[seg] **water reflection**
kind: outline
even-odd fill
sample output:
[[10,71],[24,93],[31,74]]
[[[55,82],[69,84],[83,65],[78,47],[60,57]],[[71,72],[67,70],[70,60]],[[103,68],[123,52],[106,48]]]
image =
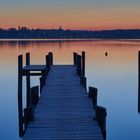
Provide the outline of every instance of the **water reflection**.
[[[88,82],[88,85],[98,87],[99,91],[98,103],[101,105],[106,107],[108,111],[107,123],[107,127],[108,133],[107,140],[125,140],[123,139],[131,140],[135,138],[135,140],[140,140],[140,135],[139,131],[140,127],[140,117],[137,112],[138,93],[137,80],[138,75],[137,71],[138,67],[137,56],[137,52],[140,48],[140,40],[75,40],[52,40],[54,41],[46,40],[31,40],[27,41],[23,40],[14,40],[10,41],[0,41],[0,81],[1,92],[0,95],[0,111],[2,112],[1,117],[0,124],[7,127],[0,127],[0,139],[10,139],[19,140],[18,133],[17,116],[17,56],[20,54],[24,54],[30,52],[32,56],[31,62],[37,64],[44,64],[45,60],[44,56],[50,51],[54,53],[54,64],[65,64],[72,63],[72,52],[77,52],[81,53],[82,51],[86,51],[86,74]],[[32,80],[32,85],[38,84],[38,81],[36,79]],[[107,57],[105,56],[105,52],[108,52]]]

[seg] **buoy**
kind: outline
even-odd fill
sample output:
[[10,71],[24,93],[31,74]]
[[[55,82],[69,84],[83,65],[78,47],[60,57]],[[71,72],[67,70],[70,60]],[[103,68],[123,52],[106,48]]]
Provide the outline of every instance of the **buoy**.
[[105,52],[105,56],[109,55],[107,54],[109,53]]

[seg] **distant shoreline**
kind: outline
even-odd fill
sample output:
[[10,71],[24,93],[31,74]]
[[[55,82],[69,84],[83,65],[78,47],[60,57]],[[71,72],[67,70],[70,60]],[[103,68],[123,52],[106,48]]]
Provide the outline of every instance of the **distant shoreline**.
[[104,30],[96,31],[98,30],[93,31],[85,30],[73,30],[55,29],[29,29],[25,27],[22,27],[18,29],[14,28],[11,28],[6,30],[4,29],[0,29],[0,39],[15,39],[26,40],[24,39],[32,40],[36,39],[48,40],[48,39],[53,40],[59,40],[57,39],[64,40],[84,40],[103,39],[140,39],[140,29],[131,29],[123,30],[119,29],[115,30]]

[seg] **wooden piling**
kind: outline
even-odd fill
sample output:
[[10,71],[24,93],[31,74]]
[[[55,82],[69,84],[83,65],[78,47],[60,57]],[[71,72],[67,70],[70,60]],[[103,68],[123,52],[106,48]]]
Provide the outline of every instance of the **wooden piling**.
[[82,51],[82,76],[85,77],[85,53],[86,52]]
[[38,102],[39,98],[39,86],[35,86],[31,88],[31,105],[35,105],[36,106]]
[[77,75],[81,76],[81,55],[77,55]]
[[[30,97],[30,73],[31,72],[27,71],[26,80],[26,102],[27,108],[29,106],[31,101],[29,100],[31,100]],[[30,53],[26,53],[26,66],[30,65]]]
[[80,78],[80,83],[85,87],[83,88],[87,89],[87,78],[82,76]]
[[92,99],[93,107],[95,109],[97,105],[97,93],[98,89],[94,87],[89,87],[89,97],[93,98]]
[[24,109],[24,118],[25,130],[26,132],[26,129],[30,121],[34,121],[34,106],[32,106],[34,105],[30,106]]
[[53,54],[54,53],[50,52],[48,54],[50,58],[49,59],[50,63],[49,61],[50,65],[53,65]]
[[18,57],[18,114],[19,128],[19,135],[21,138],[24,134],[23,121],[23,111],[22,113],[23,109],[22,96],[22,75],[23,61],[23,57],[24,56],[20,55]]
[[78,54],[76,52],[75,59],[76,67],[78,67]]
[[45,83],[44,78],[43,76],[41,77],[40,78],[40,94],[42,90],[42,89],[44,85],[44,81]]
[[[82,51],[82,56],[79,57],[78,55],[79,59],[78,57],[78,67],[79,69],[78,74],[80,74],[81,78],[80,76],[81,82],[81,83],[85,88],[86,90],[87,88],[86,80],[85,73],[85,53],[86,52]],[[80,64],[79,65],[79,63],[80,63]]]
[[96,106],[96,120],[97,120],[100,127],[102,131],[103,137],[105,140],[106,140],[106,119],[107,113],[106,108],[100,106]]
[[140,114],[140,51],[138,51],[138,111]]
[[26,65],[30,65],[30,53],[28,53],[30,52],[26,53]]
[[77,53],[73,52],[73,61],[74,65],[77,65],[77,59],[76,61],[77,57]]
[[49,72],[50,69],[50,55],[46,55],[46,67]]

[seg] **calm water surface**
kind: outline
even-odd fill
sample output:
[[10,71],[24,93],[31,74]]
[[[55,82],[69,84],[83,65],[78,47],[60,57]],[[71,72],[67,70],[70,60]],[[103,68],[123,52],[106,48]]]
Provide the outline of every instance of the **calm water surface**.
[[[72,51],[80,52],[84,50],[86,53],[86,74],[88,81],[88,85],[97,87],[99,91],[98,94],[98,104],[103,106],[107,108],[108,115],[107,116],[107,140],[133,140],[131,139],[140,140],[140,134],[139,132],[140,128],[140,115],[137,111],[137,91],[138,93],[137,86],[137,75],[138,77],[137,68],[137,51],[140,50],[140,40],[99,40],[75,41],[71,40],[67,41],[58,40],[47,41],[43,40],[15,41],[2,41],[1,39],[0,44],[0,105],[0,140],[19,140],[18,134],[17,93],[17,56],[20,54],[24,54],[27,52],[31,52],[31,63],[45,63],[45,55],[51,50],[54,54],[54,64],[63,64],[72,63]],[[32,80],[32,84],[33,86],[39,83],[37,78]],[[109,56],[105,57],[105,54],[106,50]]]

